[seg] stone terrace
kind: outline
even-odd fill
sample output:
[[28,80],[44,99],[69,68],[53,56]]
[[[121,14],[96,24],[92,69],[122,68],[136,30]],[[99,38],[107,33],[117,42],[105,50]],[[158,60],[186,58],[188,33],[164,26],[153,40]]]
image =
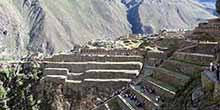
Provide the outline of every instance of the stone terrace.
[[[209,51],[214,48],[217,44],[203,43],[199,43],[197,44],[188,46],[175,52],[171,57],[167,58],[162,58],[163,61],[157,67],[153,66],[152,62],[146,61],[144,62],[146,63],[143,68],[144,73],[135,83],[130,85],[129,89],[122,92],[116,97],[121,100],[120,103],[124,103],[123,109],[128,110],[143,110],[150,109],[148,110],[169,108],[169,104],[176,103],[172,102],[181,95],[181,92],[185,90],[194,79],[199,77],[202,70],[203,71],[210,62],[214,60],[214,53]],[[110,101],[117,99],[113,98],[103,104],[108,105]],[[98,107],[93,110],[102,110]],[[153,56],[146,59],[147,60],[152,58]],[[118,100],[114,102],[119,104]],[[118,110],[123,108],[117,108]]]
[[[115,54],[111,49],[110,55],[105,55],[97,53],[94,53],[94,49],[93,52],[89,53],[84,52],[83,54],[63,54],[52,56],[54,57],[47,58],[40,64],[44,69],[45,81],[48,82],[63,84],[64,86],[64,90],[67,94],[69,90],[76,91],[80,92],[82,96],[86,96],[90,92],[85,89],[88,88],[95,88],[99,90],[92,94],[104,100],[105,97],[109,97],[115,91],[123,87],[125,87],[134,79],[139,75],[142,69],[144,59],[142,55],[136,54],[124,54],[124,51],[120,55],[118,49]],[[105,93],[104,97],[102,93]],[[102,94],[101,98],[99,96]]]

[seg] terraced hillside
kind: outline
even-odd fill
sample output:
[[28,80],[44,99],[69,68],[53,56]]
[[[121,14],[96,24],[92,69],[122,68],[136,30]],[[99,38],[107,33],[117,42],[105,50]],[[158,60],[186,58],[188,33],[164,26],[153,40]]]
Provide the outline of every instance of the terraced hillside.
[[[203,71],[210,62],[210,61],[214,60],[214,53],[210,53],[210,48],[213,48],[218,44],[214,43],[197,43],[191,46],[188,46],[173,53],[172,57],[164,58],[162,63],[156,67],[146,62],[144,65],[144,75],[141,75],[138,80],[134,84],[130,84],[128,89],[123,91],[118,95],[111,99],[107,101],[102,105],[95,108],[94,110],[119,110],[117,109],[126,110],[153,110],[157,109],[170,110],[190,110],[192,106],[191,98],[192,90],[195,85],[196,81],[199,79],[201,71]],[[124,105],[122,106],[113,106],[115,105]],[[202,47],[202,52],[201,50]]]
[[[143,56],[139,55],[125,55],[121,54],[122,52],[117,55],[108,55],[92,54],[86,53],[88,54],[69,54],[57,55],[50,58],[45,59],[45,61],[41,64],[44,69],[45,81],[44,88],[48,88],[46,83],[51,83],[56,85],[62,85],[63,93],[67,98],[67,99],[71,99],[71,97],[81,97],[77,102],[79,103],[74,106],[71,106],[70,109],[89,109],[93,108],[97,104],[102,102],[106,100],[114,94],[118,94],[115,92],[122,88],[126,90],[128,83],[129,83],[138,76],[143,66]],[[91,103],[91,106],[81,105],[83,103],[87,103],[85,104]],[[51,92],[46,89],[45,91]],[[69,103],[73,103],[71,100]]]

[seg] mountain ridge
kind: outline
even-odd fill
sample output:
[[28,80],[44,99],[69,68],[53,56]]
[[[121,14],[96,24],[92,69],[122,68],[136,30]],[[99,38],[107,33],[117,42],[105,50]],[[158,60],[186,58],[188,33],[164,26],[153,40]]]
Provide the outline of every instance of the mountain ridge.
[[[2,47],[1,52],[5,52],[6,50],[14,55],[27,53],[23,51],[30,51],[47,53],[51,54],[57,52],[71,49],[75,45],[82,45],[91,40],[108,38],[115,39],[120,36],[133,33],[138,34],[150,33],[157,32],[161,29],[168,28],[168,29],[187,28],[193,28],[201,20],[215,17],[202,6],[202,5],[191,0],[141,0],[141,3],[136,0],[93,0],[83,1],[75,0],[71,1],[67,0],[53,0],[55,1],[47,0],[9,0],[5,1],[0,1],[0,14],[2,18],[0,27],[2,32],[6,30],[8,35],[0,34]],[[4,22],[9,22],[4,26]]]

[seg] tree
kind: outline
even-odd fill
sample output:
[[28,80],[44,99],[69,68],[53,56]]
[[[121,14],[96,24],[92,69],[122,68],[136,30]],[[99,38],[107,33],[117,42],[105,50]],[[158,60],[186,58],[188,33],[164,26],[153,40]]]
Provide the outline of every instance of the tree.
[[1,85],[0,86],[0,100],[4,100],[6,97],[6,92],[5,88]]
[[219,16],[220,14],[220,0],[216,0],[216,11],[218,14]]

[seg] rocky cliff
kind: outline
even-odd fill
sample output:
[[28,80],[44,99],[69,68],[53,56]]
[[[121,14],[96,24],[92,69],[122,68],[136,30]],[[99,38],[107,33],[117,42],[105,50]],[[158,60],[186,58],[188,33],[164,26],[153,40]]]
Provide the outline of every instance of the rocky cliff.
[[26,50],[43,52],[48,53],[52,53],[70,49],[76,44],[81,45],[92,39],[113,38],[113,39],[129,33],[148,33],[155,32],[161,29],[167,28],[171,29],[182,28],[192,28],[196,25],[198,21],[209,18],[215,17],[198,3],[191,0],[118,0],[0,0],[0,49],[1,55],[10,53],[12,55],[25,54]]

